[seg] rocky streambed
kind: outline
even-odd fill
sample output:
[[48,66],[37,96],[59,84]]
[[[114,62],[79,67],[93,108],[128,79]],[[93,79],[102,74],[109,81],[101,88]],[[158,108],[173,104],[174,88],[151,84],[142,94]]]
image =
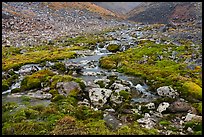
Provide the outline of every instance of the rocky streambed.
[[[104,120],[105,128],[106,133],[94,131],[94,132],[90,129],[86,132],[80,133],[76,131],[72,131],[73,134],[101,134],[115,134],[116,129],[120,134],[160,134],[165,135],[176,134],[180,135],[191,134],[200,134],[202,126],[202,117],[198,109],[198,107],[180,96],[181,93],[172,87],[172,85],[164,85],[156,89],[152,89],[152,85],[148,85],[148,80],[140,76],[134,76],[118,72],[118,69],[114,68],[110,69],[103,69],[100,60],[104,57],[127,51],[129,49],[137,47],[145,40],[144,35],[150,33],[138,30],[138,28],[143,28],[144,26],[137,27],[105,33],[105,37],[112,38],[111,40],[100,42],[95,44],[92,49],[86,50],[74,50],[78,57],[71,59],[62,59],[55,61],[47,61],[37,64],[27,64],[22,66],[16,70],[11,70],[7,72],[2,72],[3,77],[15,74],[19,76],[8,89],[2,92],[2,99],[3,105],[8,106],[9,102],[16,102],[18,105],[26,107],[29,103],[30,106],[42,105],[46,108],[49,108],[48,113],[55,114],[53,103],[59,102],[67,98],[70,102],[73,98],[68,97],[74,97],[77,101],[76,105],[69,104],[65,107],[62,105],[57,107],[59,112],[56,112],[57,118],[53,118],[59,122],[65,120],[64,116],[69,115],[83,120],[93,118],[93,114],[100,112],[101,117],[96,120]],[[60,127],[57,123],[54,127],[45,132],[45,134],[68,134],[69,129],[68,125],[68,131],[64,131],[63,123]],[[13,130],[18,131],[6,125],[6,116],[7,110],[4,113],[4,133],[9,134]],[[166,41],[161,41],[156,38],[155,39],[151,38],[150,40],[157,44],[166,43]],[[70,120],[75,122],[75,128],[83,127],[74,120],[68,118],[68,122]],[[18,112],[19,106],[12,108],[10,103],[10,111]],[[28,81],[36,78],[43,79],[42,81],[38,82],[30,82]],[[35,115],[37,108],[28,113],[31,115]],[[139,126],[140,132],[134,129],[135,125]],[[81,110],[78,106],[86,106],[86,107]],[[113,65],[111,61],[105,65]],[[116,65],[120,70],[120,63]],[[23,119],[17,122],[22,122],[27,119]],[[101,130],[100,123],[97,127]],[[176,60],[176,54],[172,54]],[[80,113],[85,116],[79,117]],[[24,91],[22,93],[22,87]],[[89,111],[85,108],[89,108]]]

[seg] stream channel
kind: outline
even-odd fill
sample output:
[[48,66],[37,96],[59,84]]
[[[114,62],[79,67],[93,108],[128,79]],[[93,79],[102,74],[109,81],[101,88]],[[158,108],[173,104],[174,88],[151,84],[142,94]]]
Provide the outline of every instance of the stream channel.
[[[115,53],[110,52],[106,49],[109,44],[113,44],[113,43],[121,45],[121,49],[119,50],[123,51],[127,50],[127,47],[122,45],[133,45],[128,48],[130,48],[136,46],[137,46],[137,39],[134,37],[130,36],[131,32],[131,31],[135,31],[132,29],[127,29],[123,30],[105,33],[106,37],[110,37],[111,36],[117,38],[116,40],[108,41],[100,43],[97,43],[95,50],[76,51],[78,55],[81,55],[78,57],[73,59],[69,59],[59,60],[57,61],[65,63],[65,65],[73,65],[81,67],[82,69],[80,74],[76,74],[73,76],[83,79],[84,82],[89,85],[93,84],[95,80],[100,79],[107,79],[107,76],[116,76],[118,80],[123,81],[121,82],[126,83],[131,90],[130,91],[132,94],[132,101],[135,102],[150,102],[157,98],[157,96],[152,93],[148,90],[148,86],[143,82],[141,85],[141,80],[139,77],[129,76],[122,73],[116,72],[116,70],[115,69],[109,70],[103,69],[99,67],[99,60],[101,57],[110,55]],[[49,68],[56,62],[51,62],[47,61],[45,66],[41,66],[40,64],[27,64],[21,67],[18,71],[13,71],[16,73],[20,75],[18,79],[10,88],[9,90],[2,92],[2,102],[15,102],[19,104],[22,104],[22,99],[19,97],[23,96],[30,95],[29,91],[24,93],[11,93],[11,90],[16,88],[20,88],[20,85],[22,80],[26,75],[31,74],[31,70],[34,68],[38,70],[41,70],[47,68],[51,69]],[[30,105],[42,104],[47,105],[51,102],[49,98],[45,98],[41,99],[37,98],[31,98],[30,103]],[[142,34],[141,31],[136,32],[138,31],[135,30],[138,39]],[[99,44],[104,44],[104,47],[100,48]],[[139,97],[138,95],[138,90],[140,93]],[[57,70],[55,73],[59,74],[58,73]],[[134,93],[136,93],[135,97]],[[3,71],[2,74],[4,73]]]

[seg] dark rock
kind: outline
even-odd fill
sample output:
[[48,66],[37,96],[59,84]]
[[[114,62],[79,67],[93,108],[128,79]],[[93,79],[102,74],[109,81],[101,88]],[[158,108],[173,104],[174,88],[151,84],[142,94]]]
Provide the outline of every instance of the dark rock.
[[171,104],[170,105],[168,109],[169,111],[174,113],[177,112],[187,112],[192,109],[191,105],[190,104],[185,102],[176,101]]

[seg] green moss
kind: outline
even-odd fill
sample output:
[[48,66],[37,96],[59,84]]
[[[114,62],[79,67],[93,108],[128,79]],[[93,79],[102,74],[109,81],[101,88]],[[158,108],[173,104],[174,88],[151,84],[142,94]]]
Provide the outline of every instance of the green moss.
[[[147,41],[144,43],[140,43],[137,47],[129,49],[124,52],[117,53],[113,55],[104,57],[100,59],[100,67],[107,69],[117,69],[117,71],[122,72],[126,74],[136,76],[140,76],[148,80],[147,84],[150,85],[150,89],[153,91],[162,86],[171,85],[178,91],[180,92],[182,97],[184,96],[185,90],[182,86],[184,82],[189,81],[198,83],[201,87],[201,76],[197,73],[201,73],[201,69],[197,70],[191,70],[187,69],[184,61],[188,58],[188,56],[192,54],[194,50],[190,48],[186,50],[183,50],[174,45],[169,44],[168,46],[163,44],[156,44],[152,42]],[[177,62],[170,58],[174,50],[178,53],[175,57],[183,56],[183,59],[180,60],[179,58]],[[159,60],[158,55],[163,56],[163,59]],[[200,98],[201,96],[199,91],[198,96],[192,96]],[[183,97],[186,99],[188,97]]]
[[105,124],[105,121],[103,120],[96,120],[88,119],[90,120],[86,123],[82,123],[82,124],[78,126],[81,127],[83,130],[84,128],[84,130],[83,134],[90,135],[110,135],[114,134],[113,132],[109,130]]
[[165,120],[162,120],[158,123],[161,125],[166,126],[170,125],[170,122]]
[[196,109],[198,112],[198,113],[202,115],[202,102],[198,103],[194,103],[193,105]]
[[185,123],[184,124],[184,128],[187,129],[189,127],[193,129],[193,131],[202,131],[202,121],[190,121]]
[[8,103],[4,103],[2,106],[2,111],[4,112],[9,111],[13,109],[18,107],[18,104],[14,102],[6,102]]
[[39,122],[25,121],[27,122],[15,123],[9,123],[5,124],[2,128],[2,134],[5,135],[44,135],[49,133],[48,130],[49,132],[49,127],[48,123],[44,122]]
[[5,91],[9,89],[9,85],[7,81],[8,80],[2,80],[2,91]]
[[74,80],[75,79],[71,76],[69,75],[56,75],[51,78],[52,80],[51,87],[52,89],[55,88],[55,87],[58,82],[66,82]]
[[120,97],[121,96],[126,100],[130,99],[131,97],[130,92],[123,90],[122,89],[119,93]]
[[55,74],[51,71],[46,69],[42,70],[36,72],[31,75],[27,76],[22,80],[21,85],[21,89],[22,91],[27,90],[38,88],[41,88],[41,83],[45,82],[48,80],[46,79],[48,76],[52,76]]
[[80,120],[84,120],[88,118],[101,119],[103,118],[103,115],[101,111],[95,111],[86,106],[78,106],[75,112],[75,117]]
[[52,101],[58,101],[65,98],[65,96],[60,94],[55,95],[52,99]]
[[66,70],[65,64],[60,62],[56,62],[53,67],[52,65],[52,68],[55,69],[59,70],[63,72],[67,71]]
[[12,93],[17,93],[21,91],[21,89],[19,88],[14,88],[16,89],[12,89],[11,92]]
[[104,88],[105,86],[104,82],[102,81],[97,81],[96,84],[97,84],[101,87],[99,88]]
[[183,85],[183,87],[186,95],[187,93],[188,97],[189,95],[194,97],[195,98],[200,99],[198,100],[202,100],[202,88],[200,86],[193,82],[189,81],[190,82],[185,82]]
[[[11,54],[3,56],[2,61],[3,70],[8,70],[12,68],[15,68],[16,71],[20,66],[31,63],[39,63],[45,61],[54,61],[60,59],[70,58],[74,58],[76,57],[76,53],[71,51],[74,50],[81,50],[85,48],[83,47],[75,47],[77,46],[71,47],[67,47],[61,48],[52,46],[40,46],[33,49],[28,49],[28,52],[27,52],[23,54],[17,54],[11,55]],[[28,48],[26,47],[25,47],[26,49]],[[4,49],[2,50],[6,50],[6,49]],[[10,51],[6,51],[8,52]]]
[[101,58],[99,61],[100,65],[99,63],[99,66],[106,69],[112,69],[116,68],[117,64],[115,61],[111,60],[110,60],[107,58]]
[[110,44],[107,46],[107,50],[111,52],[115,52],[119,51],[120,47],[119,45],[115,44]]
[[28,102],[32,99],[30,97],[26,96],[21,96],[21,100],[24,102]]

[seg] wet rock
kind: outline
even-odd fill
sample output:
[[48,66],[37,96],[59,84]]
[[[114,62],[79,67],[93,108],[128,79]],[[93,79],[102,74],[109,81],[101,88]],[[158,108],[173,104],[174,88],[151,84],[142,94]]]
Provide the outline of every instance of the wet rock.
[[160,103],[157,109],[157,111],[161,113],[162,112],[166,110],[168,108],[170,104],[167,102],[164,102]]
[[82,75],[89,76],[96,76],[97,74],[98,73],[94,72],[88,71],[90,72],[83,72]]
[[110,87],[110,89],[115,90],[117,92],[122,91],[120,90],[124,90],[130,92],[130,88],[124,85],[116,83],[113,83]]
[[18,72],[19,74],[24,75],[32,74],[32,73],[37,71],[41,69],[36,65],[29,65],[31,64],[22,66]]
[[107,98],[110,97],[110,96],[112,92],[112,90],[103,88],[91,88],[89,91],[89,97],[91,101],[95,106],[99,106],[100,107],[104,105],[107,101]]
[[53,96],[49,93],[46,93],[41,90],[39,90],[34,93],[28,93],[27,96],[32,97],[38,99],[51,99],[52,97]]
[[180,95],[169,86],[162,86],[164,87],[159,87],[157,90],[158,95],[162,96],[163,97],[175,98],[179,96]]
[[81,73],[81,72],[83,68],[83,67],[79,65],[81,64],[74,63],[70,62],[72,63],[65,63],[65,66],[68,71],[72,70],[70,71],[76,71],[77,74]]
[[74,92],[81,91],[81,89],[78,83],[71,81],[69,82],[58,82],[56,85],[57,90],[58,88],[58,93],[62,95],[67,96],[69,95],[71,91],[76,91]]
[[122,126],[122,125],[123,124],[112,115],[108,114],[102,119],[104,120],[106,125],[110,128],[114,130],[115,130]]

